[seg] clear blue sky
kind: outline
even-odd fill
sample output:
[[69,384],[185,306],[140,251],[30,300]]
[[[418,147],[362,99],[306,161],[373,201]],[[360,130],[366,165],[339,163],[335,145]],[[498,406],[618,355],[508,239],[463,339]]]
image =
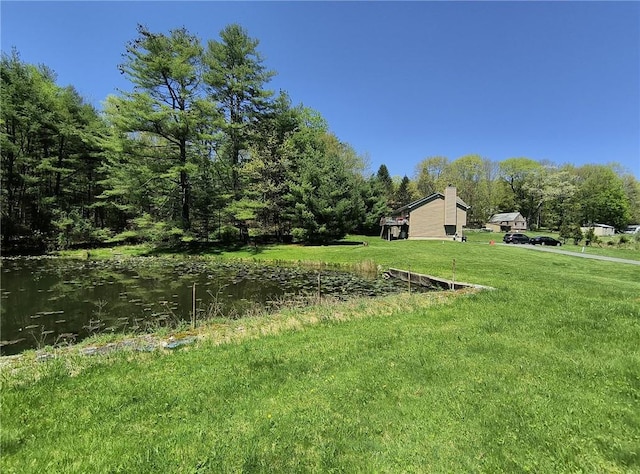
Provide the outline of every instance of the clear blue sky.
[[59,86],[72,85],[96,107],[117,88],[128,89],[129,85],[117,70],[126,42],[135,38],[138,22],[159,33],[183,26],[203,40],[218,39],[220,30],[230,23],[240,23],[252,37],[259,39],[266,66],[278,73],[269,88],[287,90],[295,104],[302,103],[322,113],[334,134],[369,158],[372,173],[384,162],[392,174],[414,176],[415,167],[423,158],[438,155],[454,159],[467,154],[477,154],[496,161],[520,156],[562,164],[620,163],[640,179],[640,2],[172,2],[1,2],[1,44],[3,53],[15,46],[24,62],[47,65],[57,73]]

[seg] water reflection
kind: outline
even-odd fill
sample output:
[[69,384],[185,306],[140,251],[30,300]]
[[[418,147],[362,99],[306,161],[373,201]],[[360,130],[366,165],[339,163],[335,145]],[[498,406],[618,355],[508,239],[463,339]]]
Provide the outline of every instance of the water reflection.
[[196,317],[240,317],[254,305],[269,306],[273,301],[315,295],[320,291],[323,295],[342,296],[374,295],[405,290],[406,283],[329,270],[315,271],[298,267],[269,266],[246,263],[212,262],[196,259],[146,258],[142,257],[118,261],[100,261],[36,258],[3,259],[0,286],[0,354],[6,355],[50,344],[73,343],[96,333],[145,331],[192,319],[192,290],[196,284]]

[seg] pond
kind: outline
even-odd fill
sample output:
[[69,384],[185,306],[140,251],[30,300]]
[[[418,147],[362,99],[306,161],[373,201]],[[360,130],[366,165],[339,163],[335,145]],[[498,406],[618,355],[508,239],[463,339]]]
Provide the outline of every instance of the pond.
[[341,298],[353,296],[371,296],[406,291],[407,284],[397,280],[333,270],[315,270],[298,266],[278,266],[210,261],[194,258],[179,259],[150,257],[142,257],[116,261],[101,261],[47,258],[2,258],[0,286],[0,355],[9,355],[33,348],[74,343],[97,333],[125,333],[149,331],[162,326],[171,326],[183,321],[191,322],[193,315],[193,287],[196,286],[195,315],[197,320],[216,317],[237,318],[258,307],[263,308],[320,295]]

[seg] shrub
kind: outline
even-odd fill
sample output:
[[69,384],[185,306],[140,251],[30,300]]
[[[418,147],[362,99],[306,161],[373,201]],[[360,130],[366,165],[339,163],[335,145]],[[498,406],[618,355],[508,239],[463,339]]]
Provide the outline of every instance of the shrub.
[[223,226],[213,234],[213,239],[225,244],[232,243],[237,241],[239,237],[239,231],[236,227],[228,225]]
[[79,210],[75,209],[68,212],[59,212],[53,222],[54,226],[58,231],[56,238],[57,248],[65,249],[80,244],[88,244],[95,243],[99,240],[99,236],[102,235],[93,225],[91,221],[83,216]]
[[571,230],[570,236],[573,240],[574,241],[574,245],[578,245],[583,238],[583,234],[581,229],[579,225],[575,225]]
[[308,240],[308,232],[306,229],[298,228],[294,228],[291,233],[294,240],[296,241],[303,242]]
[[598,240],[593,228],[591,226],[584,235],[584,239],[586,240],[586,245],[590,245],[592,243],[596,243]]
[[124,243],[133,244],[141,242],[144,240],[138,232],[134,230],[127,230],[122,232],[115,235],[106,241],[108,243]]

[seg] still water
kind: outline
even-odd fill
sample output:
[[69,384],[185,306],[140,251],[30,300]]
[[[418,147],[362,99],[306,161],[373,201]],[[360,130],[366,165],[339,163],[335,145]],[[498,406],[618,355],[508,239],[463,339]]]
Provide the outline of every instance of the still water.
[[142,257],[116,261],[100,261],[47,258],[28,258],[2,259],[0,289],[0,354],[7,355],[47,345],[74,343],[94,334],[109,332],[140,332],[191,320],[193,313],[193,286],[196,286],[196,316],[199,320],[209,317],[240,317],[257,304],[262,307],[292,299],[318,295],[339,297],[377,295],[406,290],[406,283],[333,270],[312,270],[299,267],[270,266],[247,263],[214,262],[197,259],[181,259]]

